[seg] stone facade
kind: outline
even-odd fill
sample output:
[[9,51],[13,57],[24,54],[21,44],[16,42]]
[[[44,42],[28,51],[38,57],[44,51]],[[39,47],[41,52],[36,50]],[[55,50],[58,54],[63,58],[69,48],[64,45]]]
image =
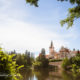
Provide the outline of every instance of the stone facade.
[[51,40],[51,44],[49,48],[49,55],[46,55],[46,58],[51,59],[64,59],[65,57],[70,58],[74,56],[76,56],[77,53],[80,53],[79,49],[78,51],[74,50],[72,51],[69,49],[62,46],[60,50],[58,51],[60,52],[56,52],[54,49],[54,46],[52,41]]
[[58,58],[58,54],[54,49],[53,42],[51,40],[51,44],[49,48],[49,55],[46,56],[46,58],[55,59],[53,58]]

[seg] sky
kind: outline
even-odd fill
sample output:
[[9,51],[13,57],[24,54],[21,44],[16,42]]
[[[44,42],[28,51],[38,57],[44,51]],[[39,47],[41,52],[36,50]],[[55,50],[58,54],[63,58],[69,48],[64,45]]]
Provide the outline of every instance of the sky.
[[31,4],[26,4],[26,1],[24,0],[0,0],[0,46],[6,50],[7,51],[11,51],[15,49],[18,52],[24,53],[26,49],[27,50],[33,52],[37,56],[40,52],[42,48],[45,48],[47,54],[48,52],[49,54],[49,47],[52,40],[56,51],[59,51],[60,47],[63,46],[64,46],[71,49],[75,48],[76,50],[80,49],[80,22],[79,22],[80,20],[76,20],[72,28],[66,29],[67,27],[67,25],[64,25],[64,27],[61,27],[60,23],[60,19],[61,20],[67,17],[68,13],[68,8],[72,8],[74,6],[67,2],[59,2],[56,0],[39,0],[39,7],[37,8],[33,6],[29,5]]

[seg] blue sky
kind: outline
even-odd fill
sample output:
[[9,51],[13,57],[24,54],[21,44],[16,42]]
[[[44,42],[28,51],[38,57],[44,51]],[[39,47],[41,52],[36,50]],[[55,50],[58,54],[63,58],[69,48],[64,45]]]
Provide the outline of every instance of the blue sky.
[[66,29],[67,25],[64,25],[63,29],[62,26],[61,28],[59,21],[67,17],[68,11],[67,11],[69,7],[74,7],[67,2],[61,2],[63,3],[56,1],[58,0],[51,0],[53,1],[47,0],[40,0],[39,3],[39,7],[37,8],[28,4],[26,4],[25,0],[0,0],[0,44],[5,50],[10,51],[15,49],[18,52],[24,52],[26,49],[30,51],[35,53],[35,55],[39,55],[37,54],[40,53],[41,49],[44,48],[46,49],[46,53],[48,53],[51,40],[53,41],[55,49],[56,50],[58,51],[62,45],[63,46],[68,47],[68,48],[73,49],[73,48],[80,49],[80,38],[79,40],[80,34],[80,24],[79,20],[75,21],[75,22],[72,28],[68,29],[68,30]]

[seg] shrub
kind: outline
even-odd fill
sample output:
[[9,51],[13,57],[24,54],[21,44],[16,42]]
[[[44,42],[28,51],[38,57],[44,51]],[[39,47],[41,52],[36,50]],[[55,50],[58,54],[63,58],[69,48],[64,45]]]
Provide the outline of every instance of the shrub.
[[24,68],[28,68],[28,70],[31,66],[32,68],[32,64],[34,61],[34,57],[32,56],[31,55],[29,52],[24,53],[26,54],[17,54],[16,57],[16,62],[20,67],[20,65],[24,65]]
[[70,62],[68,58],[66,58],[63,60],[62,67],[64,69],[68,69],[70,65]]
[[33,63],[34,69],[40,69],[38,68],[42,67],[42,63],[38,61],[37,61]]
[[35,69],[38,68],[47,68],[49,66],[49,62],[47,58],[46,60],[45,56],[44,58],[42,57],[37,57],[35,63],[34,61],[33,65]]
[[[2,51],[1,47],[0,50],[0,73],[3,74],[11,76],[9,78],[14,80],[18,80],[21,76],[19,73],[19,69],[22,67],[24,66],[19,66],[18,68],[18,65],[17,65],[15,60],[13,60],[14,55],[8,55],[6,52]],[[15,75],[16,75],[16,76],[15,77]],[[17,77],[18,76],[20,77]]]
[[49,59],[49,62],[57,62],[62,61],[62,59]]

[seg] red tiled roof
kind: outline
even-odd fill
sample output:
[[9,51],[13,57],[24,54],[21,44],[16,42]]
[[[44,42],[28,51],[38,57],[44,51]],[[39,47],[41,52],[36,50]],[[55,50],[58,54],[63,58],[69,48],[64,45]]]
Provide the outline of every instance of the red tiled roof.
[[77,51],[71,51],[71,53],[77,54]]

